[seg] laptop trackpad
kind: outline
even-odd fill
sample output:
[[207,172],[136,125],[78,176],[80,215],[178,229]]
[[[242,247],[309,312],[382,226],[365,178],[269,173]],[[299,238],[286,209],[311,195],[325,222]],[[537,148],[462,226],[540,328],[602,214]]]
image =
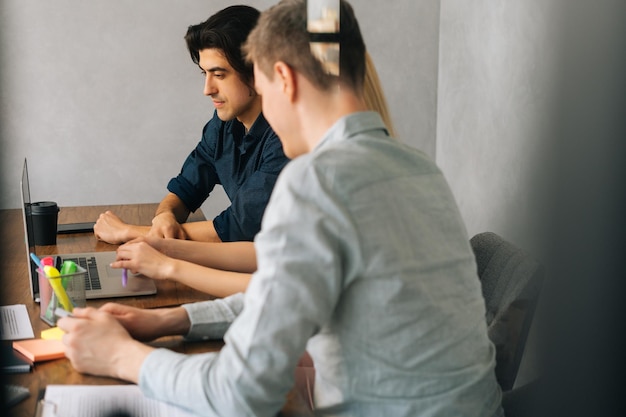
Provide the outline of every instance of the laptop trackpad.
[[[155,288],[154,280],[148,278],[141,274],[133,274],[128,270],[128,279],[126,287],[123,287],[128,291],[138,291],[147,290]],[[118,279],[119,285],[121,288],[122,276],[122,269],[113,268],[108,264],[106,265],[108,276],[108,278]]]
[[106,266],[107,277],[119,277],[119,278],[121,282],[122,273],[122,269],[116,268],[112,268],[108,263]]

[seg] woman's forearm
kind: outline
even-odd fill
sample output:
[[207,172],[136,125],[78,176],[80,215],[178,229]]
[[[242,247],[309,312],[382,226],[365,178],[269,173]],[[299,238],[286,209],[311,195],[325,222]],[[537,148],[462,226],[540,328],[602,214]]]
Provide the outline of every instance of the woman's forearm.
[[178,259],[172,259],[171,268],[168,267],[167,278],[181,283],[198,290],[219,297],[224,297],[241,292],[245,292],[252,274],[238,272],[226,271],[215,269]]
[[157,248],[169,257],[220,270],[238,272],[250,274],[256,270],[256,255],[253,242],[230,242],[220,243],[202,242],[174,239],[165,239],[162,243],[162,247]]

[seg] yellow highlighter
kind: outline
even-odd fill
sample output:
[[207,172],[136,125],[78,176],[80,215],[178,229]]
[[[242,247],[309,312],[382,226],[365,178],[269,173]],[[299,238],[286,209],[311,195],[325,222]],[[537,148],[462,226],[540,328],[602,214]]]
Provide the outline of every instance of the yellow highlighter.
[[44,266],[44,272],[47,277],[49,282],[61,305],[66,311],[71,312],[73,311],[73,307],[72,303],[63,287],[62,282],[60,278],[61,276],[59,272],[55,267],[49,266]]

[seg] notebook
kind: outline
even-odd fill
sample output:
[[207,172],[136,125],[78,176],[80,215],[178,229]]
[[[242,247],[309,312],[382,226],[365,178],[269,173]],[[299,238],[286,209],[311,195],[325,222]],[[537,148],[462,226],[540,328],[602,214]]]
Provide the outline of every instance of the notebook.
[[[108,252],[92,252],[69,254],[53,254],[59,259],[59,263],[65,260],[73,260],[87,270],[85,286],[87,299],[92,299],[131,296],[156,294],[156,286],[153,280],[140,276],[129,274],[126,288],[122,284],[122,269],[111,269],[110,265],[115,259],[117,254],[113,251]],[[30,256],[31,252],[37,254],[37,248],[34,243],[34,226],[30,211],[31,200],[27,166],[27,162],[25,158],[21,182],[22,209],[24,225],[26,248],[26,262],[28,262],[31,294],[35,301],[39,302],[39,287],[37,269],[36,265],[32,262]]]
[[188,411],[155,399],[146,397],[137,385],[48,385],[45,389],[45,395],[42,401],[37,402],[36,416],[43,417],[53,417],[57,416],[72,417],[130,416],[135,417],[149,416],[156,417],[191,417],[195,415]]

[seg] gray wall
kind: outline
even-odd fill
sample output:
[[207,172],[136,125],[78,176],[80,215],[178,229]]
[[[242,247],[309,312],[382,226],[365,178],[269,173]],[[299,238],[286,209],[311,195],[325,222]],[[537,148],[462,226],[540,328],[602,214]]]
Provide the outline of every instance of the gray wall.
[[[0,5],[0,131],[2,143],[0,208],[19,207],[18,184],[23,157],[29,160],[33,200],[56,200],[61,206],[156,202],[164,196],[166,182],[177,173],[184,159],[200,138],[201,128],[213,110],[209,100],[202,95],[202,78],[188,57],[182,37],[188,25],[200,21],[233,2],[197,0],[174,2],[165,0],[137,1],[126,0],[78,2],[74,0],[4,0]],[[551,1],[533,0],[502,2],[491,0],[460,2],[445,0],[398,0],[391,2],[353,1],[369,51],[374,57],[400,138],[434,156],[450,182],[471,235],[489,229],[523,245],[528,241],[528,217],[535,209],[533,177],[542,154],[541,144],[545,141],[555,43],[552,31],[555,15]],[[219,189],[202,207],[208,216],[218,213],[228,202]],[[248,2],[261,10],[273,4],[273,0]]]
[[471,235],[484,231],[493,231],[520,245],[528,247],[536,231],[530,226],[535,220],[534,215],[541,206],[541,190],[536,181],[543,167],[545,152],[543,147],[549,139],[551,108],[557,40],[556,31],[558,20],[553,1],[531,0],[508,2],[489,0],[477,0],[470,2],[442,0],[441,5],[437,122],[437,161],[448,177]]
[[[185,157],[200,139],[201,129],[213,110],[209,100],[202,95],[202,77],[187,55],[183,39],[187,26],[201,21],[220,9],[236,2],[225,0],[188,0],[175,2],[167,0],[96,0],[85,2],[74,0],[3,0],[0,4],[0,85],[1,183],[0,208],[19,208],[18,184],[24,157],[28,157],[32,200],[55,200],[62,206],[157,202],[164,196],[166,182],[178,172]],[[404,140],[434,156],[435,146],[437,66],[439,19],[439,0],[406,0],[390,2],[360,0],[352,2],[388,97],[397,129]],[[222,191],[208,200],[202,208],[209,215],[220,211],[227,203]],[[268,8],[274,0],[246,2],[260,9]],[[381,17],[394,25],[381,25]]]

